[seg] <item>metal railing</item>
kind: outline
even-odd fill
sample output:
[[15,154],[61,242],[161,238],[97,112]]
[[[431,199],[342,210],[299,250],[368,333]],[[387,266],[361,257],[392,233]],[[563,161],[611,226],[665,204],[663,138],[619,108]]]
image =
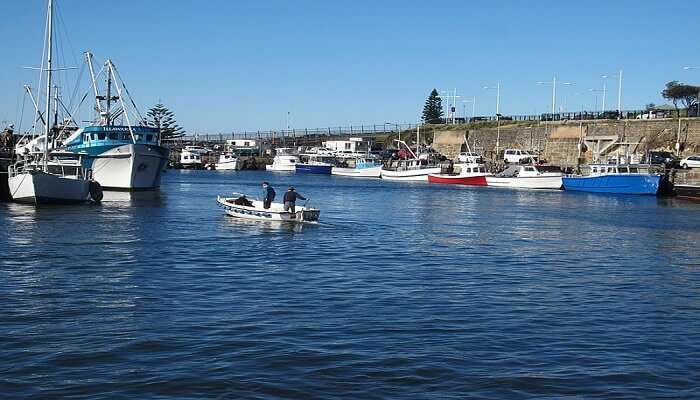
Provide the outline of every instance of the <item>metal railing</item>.
[[[286,141],[297,138],[319,138],[335,136],[348,136],[369,137],[377,135],[395,134],[401,132],[414,130],[419,125],[415,123],[380,123],[378,124],[365,124],[320,128],[316,128],[246,131],[236,131],[228,133],[197,133],[177,139],[173,143],[196,142],[223,142],[227,140],[242,139],[256,139],[264,142],[277,140]],[[462,117],[455,118],[455,124],[487,122],[495,122],[499,120],[505,123],[510,122],[538,122],[592,120],[631,120],[677,118],[676,110],[627,110],[620,112],[614,110],[610,111],[590,111],[551,113],[547,113],[532,115],[503,115],[498,118],[494,115],[473,117],[466,119]],[[451,124],[452,120],[443,118],[438,125]]]

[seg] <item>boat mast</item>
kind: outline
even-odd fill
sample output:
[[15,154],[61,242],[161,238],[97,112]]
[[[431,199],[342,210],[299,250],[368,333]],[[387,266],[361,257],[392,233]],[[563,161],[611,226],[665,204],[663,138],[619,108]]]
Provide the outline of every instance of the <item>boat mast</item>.
[[48,167],[47,165],[48,153],[48,146],[49,128],[51,112],[51,94],[52,72],[52,24],[53,0],[48,0],[48,24],[47,28],[48,34],[47,65],[47,75],[46,98],[45,124],[44,141],[43,166],[45,173]]
[[106,102],[106,124],[104,124],[108,126],[111,125],[111,82],[112,77],[110,72],[108,71],[107,75]]
[[101,108],[101,103],[99,94],[96,81],[92,60],[92,53],[86,51],[85,55],[89,70],[91,78],[92,85],[96,103],[96,110],[100,116],[102,111]]

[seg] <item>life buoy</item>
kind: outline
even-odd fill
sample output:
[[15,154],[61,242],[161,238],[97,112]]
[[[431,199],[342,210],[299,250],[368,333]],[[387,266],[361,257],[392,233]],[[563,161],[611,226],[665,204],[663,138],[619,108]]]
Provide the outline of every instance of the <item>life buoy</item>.
[[90,180],[89,183],[89,193],[92,200],[97,203],[101,202],[103,198],[103,190],[101,186],[98,182],[94,180]]

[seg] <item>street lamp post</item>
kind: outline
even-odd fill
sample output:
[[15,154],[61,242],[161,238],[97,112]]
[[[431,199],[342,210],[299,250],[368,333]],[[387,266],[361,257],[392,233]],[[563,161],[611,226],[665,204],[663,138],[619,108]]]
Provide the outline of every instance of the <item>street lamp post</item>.
[[466,118],[466,104],[471,102],[472,106],[472,110],[470,115],[470,119],[474,117],[475,113],[476,96],[475,98],[475,96],[470,100],[464,100],[462,101],[463,105],[463,113],[465,120],[465,122],[469,122]]
[[[554,120],[554,116],[556,113],[556,85],[557,87],[556,75],[551,82],[541,81],[537,82],[538,85],[551,85],[552,87],[552,120]],[[564,82],[559,84],[564,85],[569,86],[574,84],[569,82],[568,82]]]
[[499,81],[495,87],[484,86],[484,89],[488,90],[490,89],[494,89],[497,91],[496,102],[496,114],[497,126],[496,151],[496,156],[497,158],[500,148],[500,115],[501,117],[500,110],[500,83]]

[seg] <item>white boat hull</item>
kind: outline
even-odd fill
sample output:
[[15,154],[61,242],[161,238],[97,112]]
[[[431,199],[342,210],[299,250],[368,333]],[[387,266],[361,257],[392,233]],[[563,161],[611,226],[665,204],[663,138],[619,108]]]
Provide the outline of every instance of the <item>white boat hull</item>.
[[507,177],[487,176],[486,178],[487,186],[532,189],[560,189],[562,186],[562,176],[548,176],[526,177]]
[[235,198],[228,198],[217,195],[217,204],[229,215],[233,217],[253,220],[266,221],[283,221],[299,223],[308,222],[315,222],[319,220],[320,210],[301,206],[297,206],[294,214],[288,211],[284,211],[283,204],[279,203],[272,203],[269,209],[263,208],[263,201],[252,200],[252,207],[234,204]]
[[94,157],[92,165],[93,177],[104,189],[123,190],[150,190],[159,188],[162,171],[168,159],[156,150],[146,145],[129,144],[116,147]]
[[376,166],[378,167],[360,168],[361,169],[354,168],[332,167],[332,175],[367,178],[380,178],[381,176],[382,166]]
[[8,186],[13,200],[17,202],[38,204],[61,203],[76,203],[88,201],[90,197],[89,188],[89,181],[82,179],[73,178],[50,174],[40,171],[29,171],[12,176],[8,178]]
[[266,168],[267,171],[286,172],[295,172],[296,170],[296,165],[276,165],[272,164],[274,165],[267,165]]
[[402,181],[421,181],[428,182],[428,174],[440,174],[442,168],[438,167],[432,167],[430,168],[416,169],[412,169],[400,171],[396,171],[381,169],[381,179],[385,180]]
[[238,160],[234,160],[236,161],[228,161],[216,164],[215,167],[216,170],[239,170],[240,168],[240,164]]

